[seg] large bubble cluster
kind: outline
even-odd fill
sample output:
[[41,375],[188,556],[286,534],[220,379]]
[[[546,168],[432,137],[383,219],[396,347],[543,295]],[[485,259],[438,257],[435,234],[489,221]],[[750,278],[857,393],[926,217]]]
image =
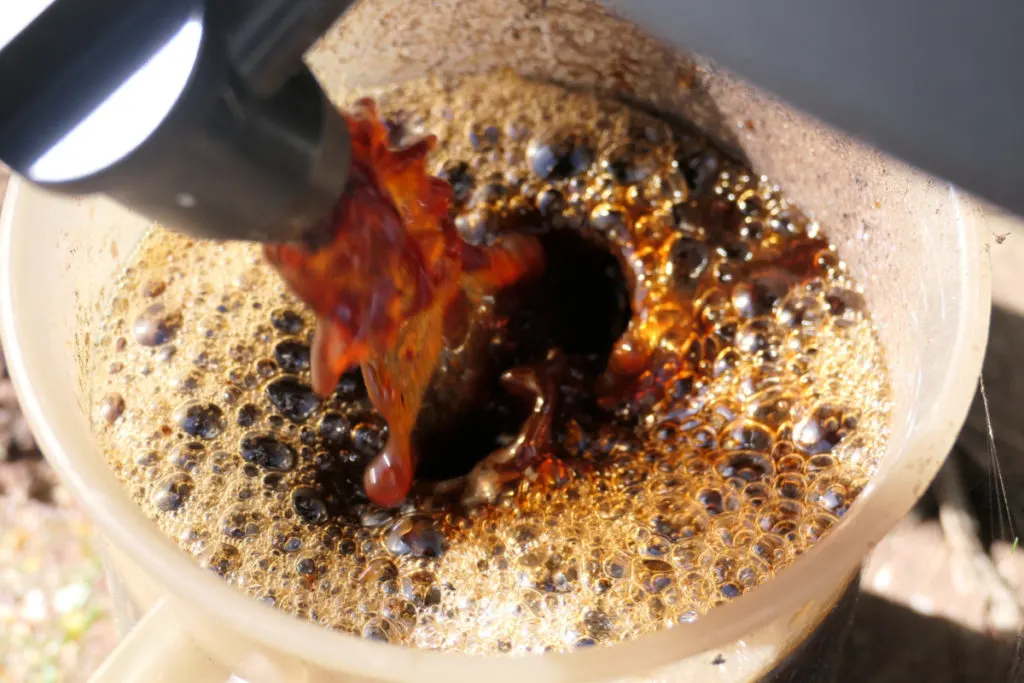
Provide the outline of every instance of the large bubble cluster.
[[[885,363],[863,301],[833,245],[775,186],[731,160],[702,138],[615,102],[499,74],[452,83],[419,82],[374,94],[397,139],[431,130],[442,141],[431,160],[455,190],[456,225],[467,241],[485,243],[514,230],[540,236],[545,245],[588,245],[609,259],[593,261],[623,284],[622,318],[605,348],[584,343],[612,323],[587,328],[585,315],[565,325],[587,330],[577,348],[551,349],[533,368],[506,369],[501,389],[533,409],[467,479],[452,471],[424,482],[399,509],[372,505],[362,491],[363,470],[387,443],[387,423],[373,410],[358,372],[346,374],[326,400],[310,390],[311,319],[251,245],[201,243],[158,229],[144,239],[91,336],[89,379],[96,431],[118,478],[146,513],[199,562],[254,597],[325,626],[388,642],[472,653],[540,652],[614,642],[692,619],[768,579],[838,524],[865,484],[885,446],[889,403]],[[595,288],[564,252],[554,263],[558,291],[583,299]],[[469,339],[480,332],[468,324],[447,334],[450,340]],[[580,370],[598,351],[604,354],[597,372]],[[444,462],[445,441],[423,457]],[[457,354],[443,368],[458,368]]]

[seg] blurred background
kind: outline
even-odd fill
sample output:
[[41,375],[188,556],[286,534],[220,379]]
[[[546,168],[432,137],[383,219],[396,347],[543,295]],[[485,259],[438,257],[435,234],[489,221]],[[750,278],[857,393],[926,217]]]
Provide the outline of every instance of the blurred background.
[[[1016,540],[1024,535],[1024,424],[1020,415],[1024,389],[1024,223],[992,211],[990,249],[993,271],[994,305],[988,354],[983,374],[986,402],[979,392],[956,449],[922,503],[874,550],[862,573],[862,590],[844,651],[838,683],[871,683],[1024,681],[1024,547]],[[0,354],[0,682],[86,681],[118,639],[90,526],[41,457],[20,414],[3,359]],[[8,181],[0,168],[0,198]]]

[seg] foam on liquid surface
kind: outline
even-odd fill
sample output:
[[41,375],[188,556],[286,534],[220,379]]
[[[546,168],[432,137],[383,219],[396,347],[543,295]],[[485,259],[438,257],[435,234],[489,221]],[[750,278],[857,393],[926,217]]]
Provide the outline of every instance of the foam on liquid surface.
[[501,488],[485,477],[460,483],[463,492],[477,486],[472,505],[457,504],[441,487],[423,486],[398,511],[375,507],[361,493],[363,469],[386,441],[386,424],[371,408],[358,372],[345,375],[333,396],[323,401],[310,390],[309,348],[312,320],[252,245],[198,243],[157,228],[146,236],[114,290],[109,317],[97,323],[88,371],[95,429],[116,475],[145,512],[189,554],[251,596],[332,628],[407,645],[474,653],[539,651],[613,642],[692,619],[771,577],[836,524],[864,486],[885,446],[889,402],[884,357],[854,283],[823,235],[769,181],[752,175],[694,136],[616,103],[499,74],[450,83],[419,82],[373,94],[383,114],[398,122],[398,138],[429,130],[441,139],[431,161],[456,190],[459,229],[468,239],[485,241],[504,230],[571,230],[616,256],[628,288],[633,318],[609,355],[611,369],[595,382],[603,397],[604,422],[563,395],[553,418],[556,458],[541,458]]

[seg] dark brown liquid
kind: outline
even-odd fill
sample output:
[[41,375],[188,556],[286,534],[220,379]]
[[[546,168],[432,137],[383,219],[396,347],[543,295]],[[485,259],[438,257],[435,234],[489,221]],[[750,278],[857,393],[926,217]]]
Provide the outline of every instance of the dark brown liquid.
[[118,477],[142,508],[190,554],[249,594],[329,627],[409,645],[467,652],[527,652],[612,642],[689,620],[765,581],[838,523],[867,480],[887,442],[888,388],[884,359],[857,289],[828,240],[767,179],[757,178],[700,138],[608,100],[495,74],[450,85],[421,82],[374,94],[397,142],[409,142],[428,129],[440,138],[429,163],[453,187],[454,225],[468,243],[485,251],[513,235],[539,241],[546,266],[502,287],[480,287],[463,279],[439,318],[445,345],[426,385],[410,442],[419,453],[416,484],[400,507],[374,505],[364,491],[364,472],[390,441],[388,420],[374,408],[359,372],[345,373],[327,398],[313,391],[313,319],[251,244],[198,244],[159,229],[148,235],[118,284],[111,316],[97,324],[90,371],[96,430]]
[[523,234],[494,235],[493,245],[471,245],[460,237],[452,222],[452,185],[427,173],[426,156],[435,141],[432,135],[402,146],[393,145],[388,128],[378,117],[372,101],[364,99],[347,118],[352,146],[352,174],[324,236],[324,246],[288,244],[266,246],[265,255],[301,300],[318,316],[311,352],[312,386],[322,396],[330,396],[344,373],[360,365],[373,405],[387,421],[389,432],[385,445],[365,469],[364,485],[368,498],[387,507],[402,503],[412,486],[418,451],[413,446],[413,431],[442,350],[460,342],[449,338],[462,332],[486,295],[545,267],[538,240]]

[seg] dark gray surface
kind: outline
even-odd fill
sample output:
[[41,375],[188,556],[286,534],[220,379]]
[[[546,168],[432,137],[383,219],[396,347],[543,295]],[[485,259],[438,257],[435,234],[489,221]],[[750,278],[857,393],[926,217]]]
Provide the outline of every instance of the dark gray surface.
[[947,179],[1018,214],[1024,214],[1024,134],[1021,130],[1021,113],[1024,109],[1024,4],[1018,0],[948,0],[937,2],[926,0],[774,0],[603,0],[604,4],[661,39],[703,55],[809,113],[927,171]]
[[[349,161],[347,126],[300,58],[304,51],[350,3],[301,1],[165,0],[141,3],[130,0],[57,0],[0,51],[0,158],[18,173],[48,188],[68,194],[101,193],[154,220],[197,237],[287,242],[307,234],[329,218],[348,177]],[[103,103],[108,123],[68,155],[49,173],[41,173],[39,163],[96,115]],[[134,99],[111,97],[129,78],[146,85]],[[144,67],[159,53],[168,59],[166,73],[150,73]],[[154,128],[133,129],[143,121]]]

